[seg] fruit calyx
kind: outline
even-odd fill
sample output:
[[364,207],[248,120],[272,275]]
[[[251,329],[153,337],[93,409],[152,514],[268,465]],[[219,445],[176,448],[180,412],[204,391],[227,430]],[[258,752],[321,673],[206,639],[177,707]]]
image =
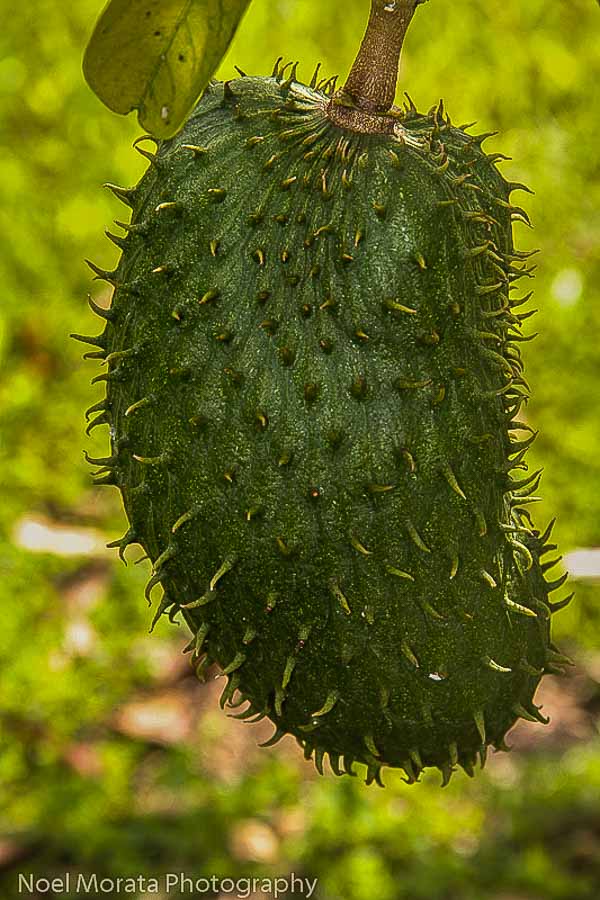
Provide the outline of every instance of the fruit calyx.
[[328,106],[327,113],[331,121],[339,127],[366,134],[392,133],[401,111],[393,107],[400,57],[405,37],[417,7],[427,0],[372,0],[369,21],[357,56],[344,87],[333,97]]

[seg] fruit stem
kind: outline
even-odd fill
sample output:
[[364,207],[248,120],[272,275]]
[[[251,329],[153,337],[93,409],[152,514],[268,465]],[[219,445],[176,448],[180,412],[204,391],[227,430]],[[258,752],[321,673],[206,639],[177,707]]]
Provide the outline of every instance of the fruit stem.
[[373,114],[386,114],[392,108],[395,96],[400,56],[406,33],[417,8],[424,0],[371,0],[371,10],[367,28],[360,49],[341,94],[341,98],[351,102],[354,106]]

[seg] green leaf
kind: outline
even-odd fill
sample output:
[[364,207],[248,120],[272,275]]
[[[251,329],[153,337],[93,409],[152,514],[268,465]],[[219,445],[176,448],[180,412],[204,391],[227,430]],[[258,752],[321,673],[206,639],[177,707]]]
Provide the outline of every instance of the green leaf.
[[110,0],[99,18],[84,56],[83,69],[87,82],[100,99],[113,111],[124,115],[137,108],[140,125],[157,138],[169,138],[179,130],[225,53],[250,0]]

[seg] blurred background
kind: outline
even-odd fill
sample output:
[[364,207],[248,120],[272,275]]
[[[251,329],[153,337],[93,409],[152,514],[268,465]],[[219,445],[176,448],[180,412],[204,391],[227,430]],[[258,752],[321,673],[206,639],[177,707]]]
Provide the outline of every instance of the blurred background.
[[[138,131],[134,118],[121,119],[104,108],[81,79],[81,55],[101,6],[100,0],[17,3],[4,19],[0,42],[0,896],[17,897],[17,873],[99,872],[106,877],[183,871],[192,875],[260,876],[295,874],[320,879],[315,896],[327,900],[594,900],[600,896],[600,296],[600,190],[598,140],[600,13],[595,0],[472,0],[459,4],[435,0],[417,13],[404,51],[401,84],[423,111],[443,96],[455,123],[478,121],[480,131],[501,131],[486,146],[514,158],[503,164],[505,177],[529,184],[537,194],[525,200],[536,230],[517,225],[520,248],[538,247],[536,342],[522,345],[533,396],[526,416],[542,432],[530,455],[530,466],[546,469],[536,516],[540,526],[557,515],[556,534],[577,599],[554,619],[556,641],[577,661],[566,678],[547,677],[537,698],[553,721],[548,727],[524,723],[511,733],[512,753],[493,756],[472,782],[460,771],[442,792],[437,772],[410,788],[396,772],[385,770],[385,790],[352,778],[318,777],[289,737],[273,749],[257,749],[272,728],[232,721],[218,708],[219,679],[198,684],[182,651],[185,628],[161,622],[150,636],[151,612],[142,598],[148,563],[124,566],[104,546],[126,529],[117,490],[92,487],[81,449],[102,457],[107,449],[106,428],[85,437],[83,411],[104,392],[88,382],[99,371],[66,335],[100,329],[85,303],[88,291],[103,305],[110,299],[83,263],[86,256],[111,269],[118,253],[102,232],[126,212],[101,183],[134,184],[146,165],[130,146]],[[269,74],[276,56],[301,60],[300,75],[308,81],[318,60],[326,73],[346,75],[368,14],[368,0],[324,3],[313,0],[255,0],[219,73],[232,78],[234,62],[250,73]]]

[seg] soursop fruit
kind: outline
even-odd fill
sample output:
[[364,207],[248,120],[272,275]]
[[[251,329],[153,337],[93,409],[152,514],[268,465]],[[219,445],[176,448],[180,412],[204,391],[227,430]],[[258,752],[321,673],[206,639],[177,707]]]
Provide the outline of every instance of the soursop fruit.
[[290,732],[321,771],[326,753],[334,772],[352,772],[353,762],[367,764],[367,781],[379,780],[382,766],[402,767],[411,783],[426,766],[438,766],[446,783],[457,764],[471,774],[489,745],[502,749],[505,735],[518,718],[546,721],[532,699],[542,675],[565,661],[551,644],[550,629],[550,592],[564,582],[544,579],[550,529],[540,535],[529,515],[540,474],[525,472],[524,456],[535,435],[518,414],[529,395],[520,354],[525,301],[517,287],[531,275],[526,254],[514,248],[511,224],[528,216],[509,198],[521,185],[507,183],[481,147],[484,140],[452,125],[441,104],[423,115],[411,104],[390,111],[371,132],[340,125],[353,103],[335,94],[333,82],[303,85],[289,68],[277,66],[273,77],[213,82],[180,134],[147,153],[151,165],[135,189],[112,189],[133,211],[123,237],[111,236],[123,252],[115,272],[94,270],[115,287],[111,309],[93,308],[107,323],[91,355],[105,361],[107,393],[89,427],[110,424],[111,452],[99,464],[98,482],[119,486],[131,527],[117,545],[141,544],[154,565],[146,596],[159,584],[164,592],[156,614],[182,615],[194,635],[190,647],[201,671],[217,662],[227,679],[221,705],[244,708],[238,718],[269,717],[276,726],[273,742]]

